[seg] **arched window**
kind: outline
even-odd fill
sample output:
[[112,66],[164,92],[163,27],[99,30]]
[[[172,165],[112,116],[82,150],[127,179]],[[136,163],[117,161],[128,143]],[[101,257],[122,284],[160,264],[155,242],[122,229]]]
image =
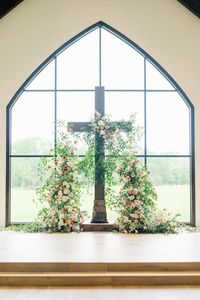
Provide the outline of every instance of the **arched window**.
[[[7,143],[7,224],[34,221],[35,211],[32,200],[35,196],[35,188],[41,183],[37,173],[37,164],[42,156],[50,156],[48,151],[56,145],[57,135],[56,120],[63,119],[70,122],[79,121],[89,121],[94,112],[95,86],[105,86],[105,114],[111,114],[113,120],[127,119],[132,114],[136,112],[138,124],[143,127],[144,133],[140,141],[137,155],[150,171],[152,180],[157,189],[160,207],[166,207],[176,213],[180,213],[182,222],[194,224],[194,133],[193,106],[176,82],[144,51],[133,42],[103,22],[99,22],[81,33],[65,44],[52,55],[32,74],[10,102],[7,109],[7,122],[8,126]],[[82,144],[80,148],[80,159],[85,155],[85,148]]]

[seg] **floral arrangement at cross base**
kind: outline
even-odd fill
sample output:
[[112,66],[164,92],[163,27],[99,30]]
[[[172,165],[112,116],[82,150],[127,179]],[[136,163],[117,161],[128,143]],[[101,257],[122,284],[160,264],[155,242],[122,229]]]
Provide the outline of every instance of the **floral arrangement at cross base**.
[[115,229],[123,233],[173,233],[177,232],[179,225],[176,220],[177,216],[173,216],[168,210],[164,209],[162,210],[158,208],[157,203],[157,195],[155,190],[149,178],[148,171],[143,167],[142,167],[140,162],[134,155],[132,157],[126,160],[123,165],[118,171],[122,185],[118,202],[118,208],[119,216],[115,224]]
[[65,137],[65,141],[61,142],[57,144],[55,156],[50,159],[44,159],[40,167],[40,171],[44,174],[42,175],[48,174],[43,186],[37,189],[37,193],[39,197],[38,200],[43,207],[38,214],[36,222],[39,222],[44,229],[49,231],[78,232],[80,231],[80,225],[83,221],[83,216],[80,210],[80,186],[77,169],[78,165],[78,160],[75,154],[75,148],[72,142]]

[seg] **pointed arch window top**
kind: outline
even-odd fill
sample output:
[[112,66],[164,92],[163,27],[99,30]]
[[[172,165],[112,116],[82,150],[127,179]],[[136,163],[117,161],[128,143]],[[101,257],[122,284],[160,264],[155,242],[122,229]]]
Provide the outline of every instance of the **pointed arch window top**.
[[[96,86],[102,85],[106,89],[149,90],[174,90],[174,86],[166,76],[156,67],[151,62],[148,55],[139,47],[118,33],[100,21],[97,25],[83,32],[57,50],[51,57],[52,62],[44,64],[27,85],[26,90],[71,90],[75,89],[92,90]],[[146,59],[146,66],[144,69],[144,62]],[[55,79],[55,72],[58,74]]]

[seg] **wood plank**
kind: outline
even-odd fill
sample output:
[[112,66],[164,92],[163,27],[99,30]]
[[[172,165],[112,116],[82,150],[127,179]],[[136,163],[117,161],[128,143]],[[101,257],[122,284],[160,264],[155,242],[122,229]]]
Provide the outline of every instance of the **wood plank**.
[[106,272],[135,271],[200,271],[200,262],[131,262],[127,262],[129,263],[123,262],[103,262],[99,263],[95,262],[64,262],[62,263],[58,262],[52,263],[54,262],[33,262],[35,263],[29,262],[22,262],[10,263],[2,262],[0,265],[0,272],[98,272],[102,271]]
[[34,285],[41,286],[129,286],[140,285],[140,286],[149,285],[200,285],[200,272],[186,272],[182,271],[176,272],[170,272],[164,271],[166,272],[114,272],[97,272],[93,273],[89,272],[79,273],[81,272],[65,273],[21,273],[0,273],[0,285],[23,286],[30,286]]

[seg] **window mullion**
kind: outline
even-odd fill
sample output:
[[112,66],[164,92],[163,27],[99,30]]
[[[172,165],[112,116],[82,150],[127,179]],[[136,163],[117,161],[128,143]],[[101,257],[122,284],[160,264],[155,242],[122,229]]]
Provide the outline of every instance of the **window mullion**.
[[146,58],[144,58],[144,163],[146,167],[147,165],[147,111],[146,94]]

